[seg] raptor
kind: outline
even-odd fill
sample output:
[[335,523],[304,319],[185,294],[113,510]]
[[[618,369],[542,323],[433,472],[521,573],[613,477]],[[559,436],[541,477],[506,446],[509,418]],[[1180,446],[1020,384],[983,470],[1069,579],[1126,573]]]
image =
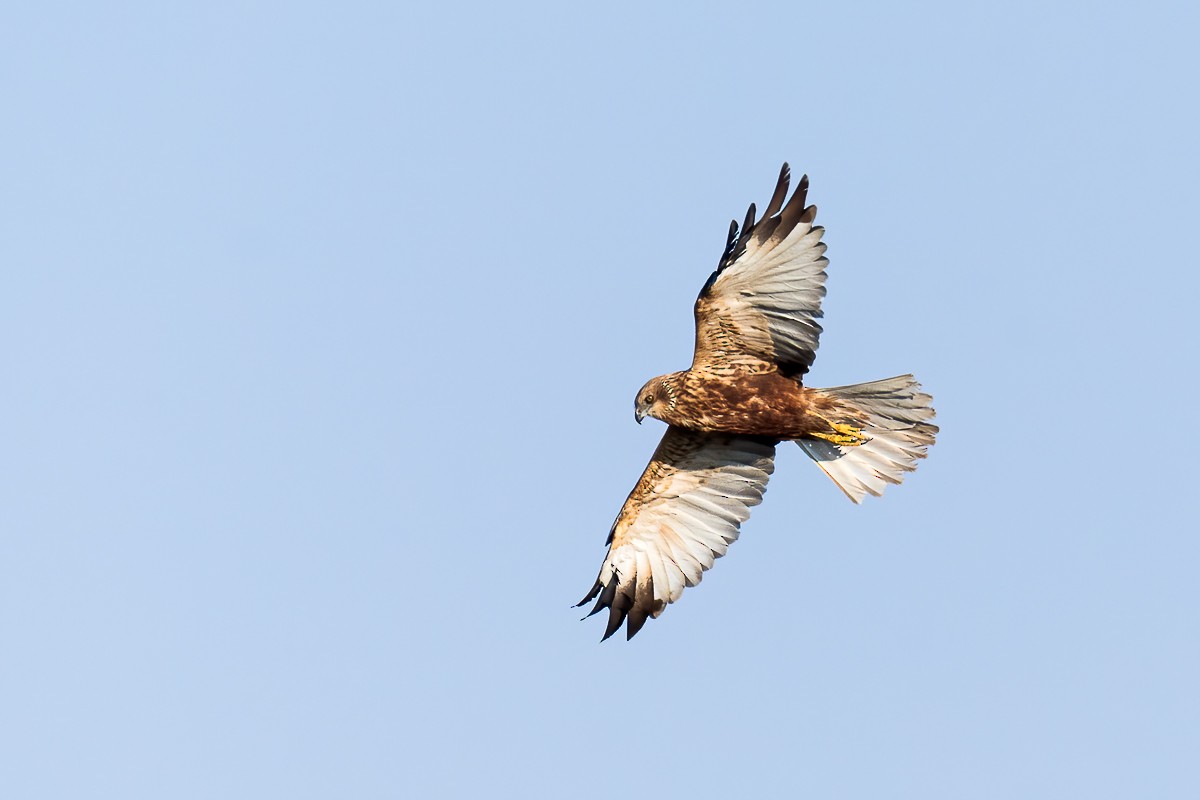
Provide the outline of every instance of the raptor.
[[718,265],[701,290],[695,304],[696,341],[691,368],[650,379],[636,394],[633,411],[639,424],[647,415],[667,423],[668,429],[609,531],[607,554],[594,585],[579,605],[596,602],[589,615],[608,609],[605,640],[625,624],[628,639],[696,583],[739,535],[740,525],[761,500],[773,469],[776,444],[794,440],[855,504],[898,482],[925,456],[937,433],[931,399],[911,375],[823,390],[803,385],[818,346],[827,265],[821,227],[814,225],[816,206],[806,205],[808,178],[804,176],[789,200],[790,170],[784,163],[774,192],[760,220],[752,203],[741,226],[734,219]]

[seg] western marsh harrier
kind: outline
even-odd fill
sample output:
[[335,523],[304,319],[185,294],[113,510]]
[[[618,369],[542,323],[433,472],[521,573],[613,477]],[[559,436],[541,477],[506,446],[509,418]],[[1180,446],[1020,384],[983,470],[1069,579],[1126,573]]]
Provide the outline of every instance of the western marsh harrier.
[[925,455],[937,432],[931,400],[911,375],[828,389],[805,388],[802,380],[816,357],[827,262],[821,227],[814,225],[816,206],[806,206],[807,175],[785,205],[790,179],[790,168],[784,163],[775,191],[760,221],[752,203],[741,227],[732,221],[725,250],[695,303],[696,339],[691,369],[652,378],[636,395],[634,409],[637,422],[649,415],[670,425],[651,460],[617,517],[608,536],[609,549],[594,586],[579,605],[597,600],[589,615],[609,608],[605,640],[627,620],[627,639],[695,584],[738,536],[740,525],[761,500],[772,471],[776,443],[794,440],[855,504],[867,494],[880,495],[888,483],[897,484]]

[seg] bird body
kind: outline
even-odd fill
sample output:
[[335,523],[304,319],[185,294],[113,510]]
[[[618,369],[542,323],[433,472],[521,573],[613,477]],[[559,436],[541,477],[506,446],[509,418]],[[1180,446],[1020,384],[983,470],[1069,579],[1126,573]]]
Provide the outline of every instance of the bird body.
[[697,369],[668,374],[651,380],[639,395],[639,406],[646,406],[644,413],[672,425],[695,431],[732,433],[770,437],[777,440],[837,435],[834,424],[860,428],[865,421],[862,415],[819,390],[805,387],[798,381],[774,371],[713,375]]
[[752,203],[742,225],[731,223],[725,250],[695,303],[696,341],[692,367],[649,380],[635,396],[635,416],[639,424],[647,415],[666,422],[669,428],[610,529],[607,554],[593,587],[579,605],[596,600],[590,615],[609,609],[605,640],[625,622],[629,639],[700,579],[738,536],[741,524],[761,500],[774,467],[775,446],[783,440],[795,441],[855,504],[902,480],[926,454],[938,431],[930,398],[911,375],[821,390],[802,385],[818,347],[827,265],[815,206],[806,205],[807,175],[786,203],[791,171],[785,163],[761,221]]

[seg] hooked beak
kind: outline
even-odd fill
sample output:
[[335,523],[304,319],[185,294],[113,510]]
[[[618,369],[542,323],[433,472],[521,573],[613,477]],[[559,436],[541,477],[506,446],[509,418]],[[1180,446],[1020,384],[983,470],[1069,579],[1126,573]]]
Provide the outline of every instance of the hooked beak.
[[635,408],[635,419],[640,425],[645,416],[644,412],[637,408]]

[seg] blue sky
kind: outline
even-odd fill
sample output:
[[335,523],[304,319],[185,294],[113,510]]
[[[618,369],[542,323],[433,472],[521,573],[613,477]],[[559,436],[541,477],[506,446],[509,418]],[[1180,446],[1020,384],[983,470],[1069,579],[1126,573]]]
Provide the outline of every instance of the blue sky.
[[[0,164],[0,508],[0,715],[0,789],[6,798],[419,797],[803,796],[861,798],[1191,798],[1200,795],[1200,595],[1194,510],[1196,351],[1197,21],[1191,9],[1150,4],[707,5],[687,12],[620,3],[582,10],[558,4],[23,4],[0,18],[0,82],[6,107]],[[727,557],[634,640],[597,643],[604,625],[570,608],[592,585],[609,525],[661,434],[660,423],[633,424],[632,395],[647,378],[690,363],[692,299],[719,257],[729,219],[768,199],[782,161],[809,175],[831,259],[824,336],[810,383],[830,386],[914,372],[935,398],[943,434],[920,470],[884,498],[855,507],[794,447],[782,447],[769,492]]]

